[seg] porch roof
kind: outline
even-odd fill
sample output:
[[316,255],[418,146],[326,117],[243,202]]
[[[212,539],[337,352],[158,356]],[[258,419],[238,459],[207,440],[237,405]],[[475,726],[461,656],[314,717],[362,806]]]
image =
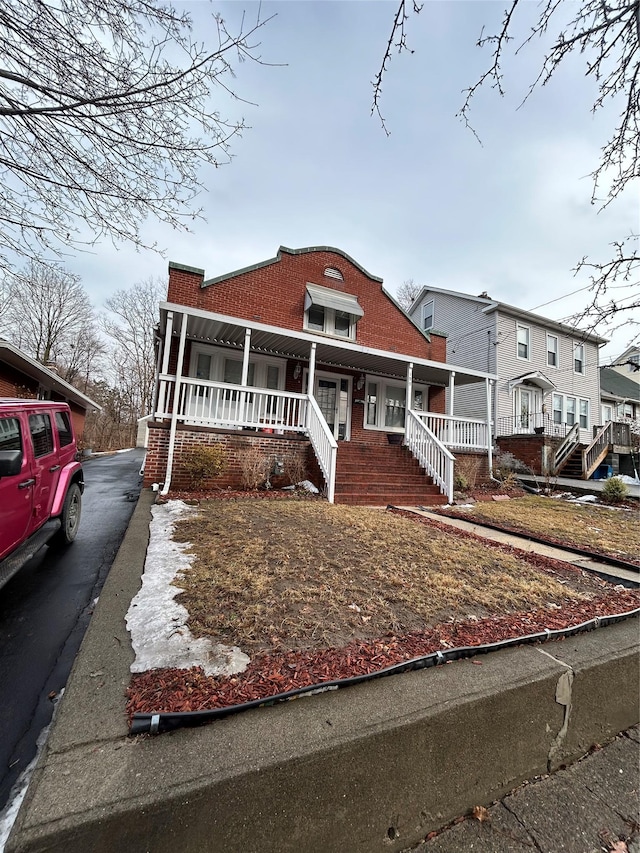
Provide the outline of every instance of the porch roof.
[[187,317],[187,338],[216,345],[243,349],[246,329],[251,329],[251,351],[306,361],[309,357],[312,342],[316,344],[316,360],[318,364],[355,370],[405,380],[409,363],[413,363],[413,382],[447,386],[451,372],[455,373],[455,385],[463,385],[498,379],[496,375],[464,368],[452,364],[423,359],[396,351],[392,346],[389,350],[380,350],[349,341],[300,330],[291,330],[172,303],[162,302],[160,306],[160,333],[164,335],[168,312],[174,312],[173,335],[180,335],[183,315]]

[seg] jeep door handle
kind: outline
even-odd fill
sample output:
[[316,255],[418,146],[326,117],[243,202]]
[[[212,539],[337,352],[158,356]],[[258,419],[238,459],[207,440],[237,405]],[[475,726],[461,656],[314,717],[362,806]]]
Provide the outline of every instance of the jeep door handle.
[[49,468],[49,472],[54,472],[60,469],[61,466],[59,464],[57,465],[52,466]]
[[20,489],[24,489],[29,487],[35,484],[36,481],[35,478],[31,478],[18,484],[18,488]]

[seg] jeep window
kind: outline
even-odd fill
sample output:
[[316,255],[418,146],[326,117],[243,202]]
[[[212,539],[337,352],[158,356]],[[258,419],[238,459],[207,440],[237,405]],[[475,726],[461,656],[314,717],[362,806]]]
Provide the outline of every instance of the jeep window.
[[20,429],[20,424],[17,418],[6,418],[0,418],[0,450],[5,451],[12,451],[17,450],[22,451],[22,447]]
[[67,446],[73,442],[73,435],[68,414],[65,412],[56,412],[55,415],[56,426],[58,431],[59,443],[61,447]]
[[50,418],[48,414],[37,414],[29,416],[29,423],[35,458],[47,455],[53,451],[53,438]]

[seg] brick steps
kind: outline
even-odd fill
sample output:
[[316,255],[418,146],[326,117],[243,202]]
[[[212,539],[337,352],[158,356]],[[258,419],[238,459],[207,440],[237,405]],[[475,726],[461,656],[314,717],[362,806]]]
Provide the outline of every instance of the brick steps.
[[440,505],[446,503],[446,498],[422,470],[417,462],[404,447],[396,445],[372,445],[344,442],[339,445],[337,459],[335,502],[342,504],[383,506],[389,504]]

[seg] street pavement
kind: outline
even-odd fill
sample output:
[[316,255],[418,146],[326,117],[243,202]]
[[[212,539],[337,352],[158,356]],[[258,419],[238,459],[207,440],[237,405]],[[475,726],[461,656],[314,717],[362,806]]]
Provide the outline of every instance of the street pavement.
[[79,532],[76,541],[67,549],[55,551],[45,546],[20,570],[1,591],[0,602],[0,810],[6,802],[13,784],[35,755],[38,735],[50,721],[54,707],[52,701],[64,687],[93,610],[94,599],[98,596],[124,535],[137,500],[141,484],[139,473],[144,451],[132,450],[127,452],[91,459],[84,466],[85,488]]
[[485,811],[481,808],[476,810],[477,816],[466,816],[428,840],[410,849],[411,853],[522,853],[599,853],[604,850],[619,853],[640,853],[640,733],[638,727],[633,727],[604,748],[595,751],[577,763],[552,775],[524,785]]

